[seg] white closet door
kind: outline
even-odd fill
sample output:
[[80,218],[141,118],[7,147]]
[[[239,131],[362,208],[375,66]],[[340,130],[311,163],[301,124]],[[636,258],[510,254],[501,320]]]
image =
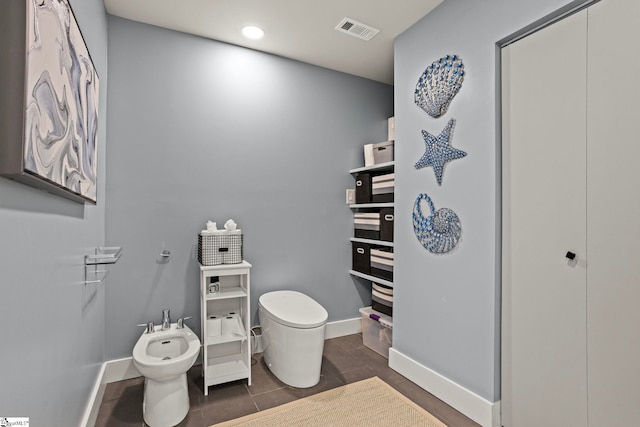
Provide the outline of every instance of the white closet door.
[[[586,386],[586,277],[585,273],[586,199],[586,10],[567,18],[502,49],[503,135],[503,355],[502,423],[506,427],[586,426],[587,403]],[[564,257],[567,251],[576,252],[578,263],[570,262]]]
[[604,0],[589,8],[588,99],[588,238],[588,348],[589,426],[624,427],[640,425],[640,45],[640,0]]

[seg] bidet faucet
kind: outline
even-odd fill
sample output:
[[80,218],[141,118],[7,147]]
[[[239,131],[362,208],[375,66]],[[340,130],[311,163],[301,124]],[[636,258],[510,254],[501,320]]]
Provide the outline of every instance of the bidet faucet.
[[169,309],[165,309],[163,310],[162,311],[162,324],[161,328],[162,330],[166,330],[170,329],[171,320],[170,319],[170,311]]

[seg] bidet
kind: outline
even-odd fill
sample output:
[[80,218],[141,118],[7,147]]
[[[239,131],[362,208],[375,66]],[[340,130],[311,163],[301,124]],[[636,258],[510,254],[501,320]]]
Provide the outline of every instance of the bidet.
[[177,323],[168,324],[167,330],[163,330],[161,325],[156,326],[153,333],[143,333],[138,340],[133,350],[133,361],[135,366],[145,378],[143,409],[143,419],[149,427],[171,427],[181,422],[187,415],[189,408],[189,402],[186,373],[194,364],[200,350],[200,341],[190,328],[183,324],[183,328],[177,328]]

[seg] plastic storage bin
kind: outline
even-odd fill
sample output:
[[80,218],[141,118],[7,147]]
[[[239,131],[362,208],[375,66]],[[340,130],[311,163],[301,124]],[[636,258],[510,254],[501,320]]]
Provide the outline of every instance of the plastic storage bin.
[[363,344],[376,352],[386,358],[389,358],[389,349],[392,344],[392,327],[393,323],[391,317],[375,311],[370,307],[359,308],[362,318],[362,328]]

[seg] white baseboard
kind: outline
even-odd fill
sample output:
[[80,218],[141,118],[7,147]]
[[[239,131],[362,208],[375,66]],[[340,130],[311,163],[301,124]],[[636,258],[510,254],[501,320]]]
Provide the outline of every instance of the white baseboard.
[[104,376],[105,364],[102,364],[99,371],[88,401],[82,420],[80,422],[79,427],[93,427],[96,422],[101,402],[103,398],[106,385],[102,380]]
[[116,359],[105,362],[106,368],[105,366],[104,384],[125,380],[142,376],[142,375],[134,365],[132,357],[125,357],[127,358]]
[[391,347],[389,354],[389,367],[393,369],[432,394],[484,427],[500,427],[500,402],[493,403],[419,363]]
[[93,427],[97,419],[99,409],[103,399],[105,390],[108,383],[134,378],[142,376],[133,363],[132,356],[127,358],[117,359],[103,363],[96,379],[85,413],[79,427]]
[[348,335],[360,333],[361,331],[361,317],[356,318],[339,321],[336,321],[327,323],[325,333],[325,339],[330,339]]

